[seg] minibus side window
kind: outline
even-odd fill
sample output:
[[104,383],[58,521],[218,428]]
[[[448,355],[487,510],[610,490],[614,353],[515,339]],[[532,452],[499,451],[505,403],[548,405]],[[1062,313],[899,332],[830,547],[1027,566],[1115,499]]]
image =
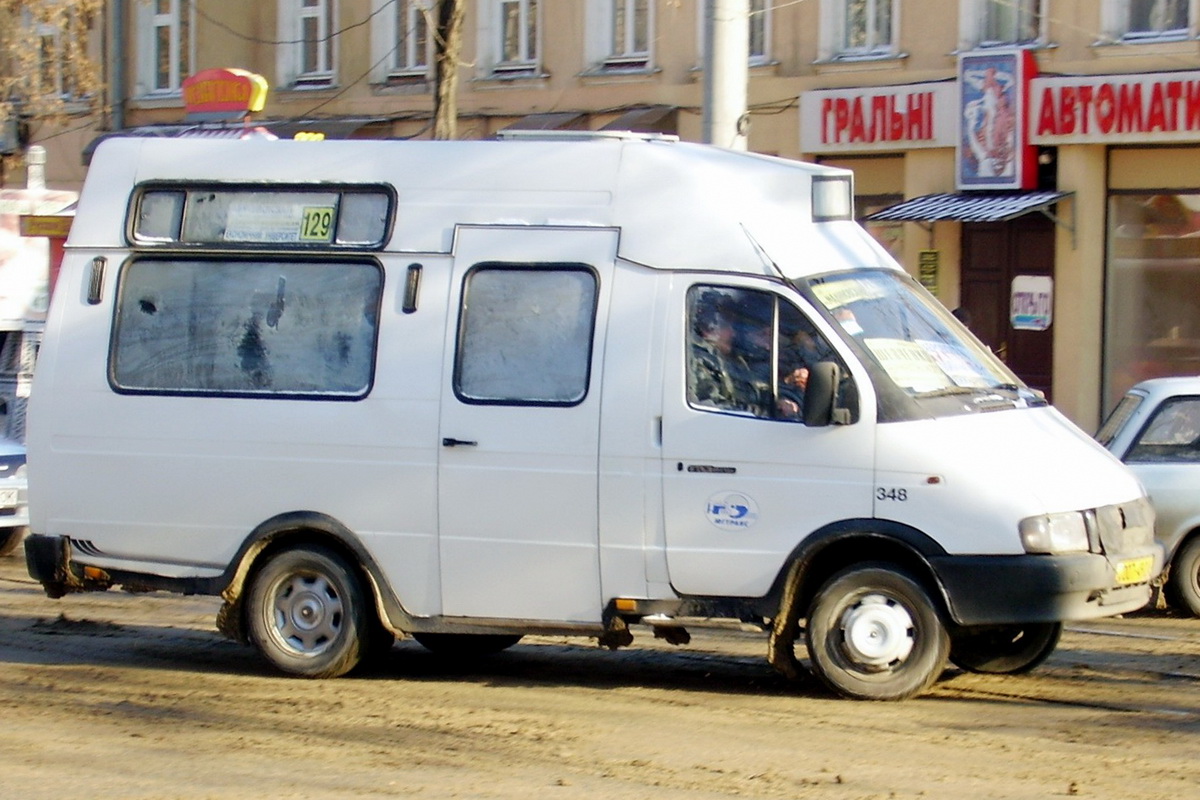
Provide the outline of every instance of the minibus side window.
[[583,265],[509,265],[485,264],[474,267],[468,275],[463,289],[454,380],[455,393],[463,402],[484,404],[572,406],[582,402],[588,391],[597,298],[597,276]]
[[109,366],[111,386],[122,393],[191,394],[329,399],[357,399],[366,395],[372,383],[383,271],[373,260],[312,260],[160,259],[142,258],[126,264],[120,275]]
[[810,368],[819,361],[839,361],[829,343],[797,308],[769,292],[699,284],[689,290],[688,403],[696,408],[764,418],[798,421],[802,418],[803,400]]

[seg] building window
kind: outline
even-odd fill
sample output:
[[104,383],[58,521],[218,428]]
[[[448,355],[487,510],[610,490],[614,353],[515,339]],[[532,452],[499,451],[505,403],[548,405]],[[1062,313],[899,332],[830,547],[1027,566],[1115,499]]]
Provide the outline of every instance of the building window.
[[749,57],[751,65],[759,65],[769,63],[770,57],[770,25],[772,4],[765,0],[750,0],[749,5],[750,14],[749,23]]
[[[748,0],[748,57],[750,66],[761,66],[771,62],[771,22],[774,3],[769,0]],[[698,35],[698,52],[703,56],[706,47],[705,28],[707,23],[704,3],[697,3]]]
[[178,94],[181,90],[183,80],[192,72],[191,65],[192,46],[191,35],[192,6],[190,0],[154,0],[150,3],[137,3],[138,49],[138,93],[144,95],[161,93]]
[[410,73],[427,74],[432,60],[432,39],[429,34],[429,9],[426,2],[419,0],[395,0],[394,35],[395,48],[393,56],[392,71],[399,74]]
[[1200,361],[1200,189],[1189,193],[1145,192],[1113,194],[1110,198],[1104,334],[1105,373],[1104,412],[1110,411],[1128,388],[1146,378],[1196,373],[1196,366]]
[[335,22],[337,15],[336,0],[282,0],[279,9],[279,38],[287,43],[276,48],[280,75],[279,84],[297,87],[322,87],[334,85],[335,79],[336,49],[337,32]]
[[1172,41],[1189,36],[1192,22],[1189,11],[1190,0],[1105,0],[1103,8],[1105,29],[1113,40],[1135,42]]
[[820,52],[822,60],[856,59],[889,57],[894,55],[898,15],[895,0],[822,0],[821,29],[821,45]]
[[1028,45],[1045,41],[1043,27],[1046,0],[963,0],[960,6],[960,48],[965,50],[980,47]]
[[844,4],[841,49],[844,54],[871,55],[891,52],[893,39],[892,22],[892,0],[845,0]]
[[611,0],[611,24],[612,28],[610,54],[608,60],[609,64],[644,68],[648,65],[650,54],[651,28],[651,0]]
[[499,17],[499,57],[495,67],[495,71],[528,71],[536,69],[538,61],[538,0],[501,0],[498,11]]

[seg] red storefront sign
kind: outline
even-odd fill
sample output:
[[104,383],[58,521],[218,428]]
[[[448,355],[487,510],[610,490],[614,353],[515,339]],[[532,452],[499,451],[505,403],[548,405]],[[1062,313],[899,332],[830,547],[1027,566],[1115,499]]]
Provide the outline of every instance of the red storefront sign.
[[953,114],[956,97],[955,85],[950,81],[918,84],[805,92],[801,97],[801,149],[807,153],[824,153],[857,150],[889,150],[952,146],[954,141]]
[[1043,78],[1034,81],[1030,127],[1032,140],[1037,144],[1050,145],[1081,143],[1098,143],[1196,141],[1200,136],[1200,71],[1185,72]]

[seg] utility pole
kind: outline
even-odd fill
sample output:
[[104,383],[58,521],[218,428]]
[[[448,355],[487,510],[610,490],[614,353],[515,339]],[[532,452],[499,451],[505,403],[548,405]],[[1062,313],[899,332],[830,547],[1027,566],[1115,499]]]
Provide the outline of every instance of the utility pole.
[[702,142],[729,148],[743,150],[747,149],[747,92],[749,49],[749,0],[704,0],[705,14],[704,39],[705,49]]
[[436,7],[436,23],[434,27],[436,77],[434,103],[433,138],[440,140],[455,139],[457,135],[457,88],[462,39],[462,30],[465,13],[464,0],[440,0]]

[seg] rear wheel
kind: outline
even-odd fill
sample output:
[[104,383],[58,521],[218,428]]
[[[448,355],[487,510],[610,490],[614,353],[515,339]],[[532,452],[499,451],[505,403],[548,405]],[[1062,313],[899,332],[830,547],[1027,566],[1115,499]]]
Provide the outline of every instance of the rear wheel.
[[807,645],[814,674],[833,691],[854,699],[897,700],[917,695],[936,682],[945,664],[950,641],[936,609],[925,589],[911,577],[885,564],[862,564],[840,571],[822,586],[810,605],[807,622]]
[[438,633],[414,633],[413,638],[424,647],[439,655],[460,657],[482,656],[497,653],[518,643],[523,636],[517,634],[460,634]]
[[1020,674],[1030,671],[1045,661],[1057,646],[1062,630],[1062,623],[1037,623],[1024,625],[981,626],[961,629],[952,635],[949,660],[965,671],[988,674]]
[[0,528],[0,556],[6,556],[16,551],[24,539],[28,531],[28,527],[24,526],[16,526],[7,528]]
[[1189,540],[1181,547],[1172,561],[1168,579],[1164,588],[1167,598],[1172,605],[1195,616],[1200,616],[1200,535]]
[[323,547],[315,546],[285,550],[271,557],[253,578],[247,602],[248,627],[251,640],[266,660],[283,672],[305,677],[318,678],[336,677],[352,670],[366,654],[369,642],[371,619],[360,579],[343,557]]

